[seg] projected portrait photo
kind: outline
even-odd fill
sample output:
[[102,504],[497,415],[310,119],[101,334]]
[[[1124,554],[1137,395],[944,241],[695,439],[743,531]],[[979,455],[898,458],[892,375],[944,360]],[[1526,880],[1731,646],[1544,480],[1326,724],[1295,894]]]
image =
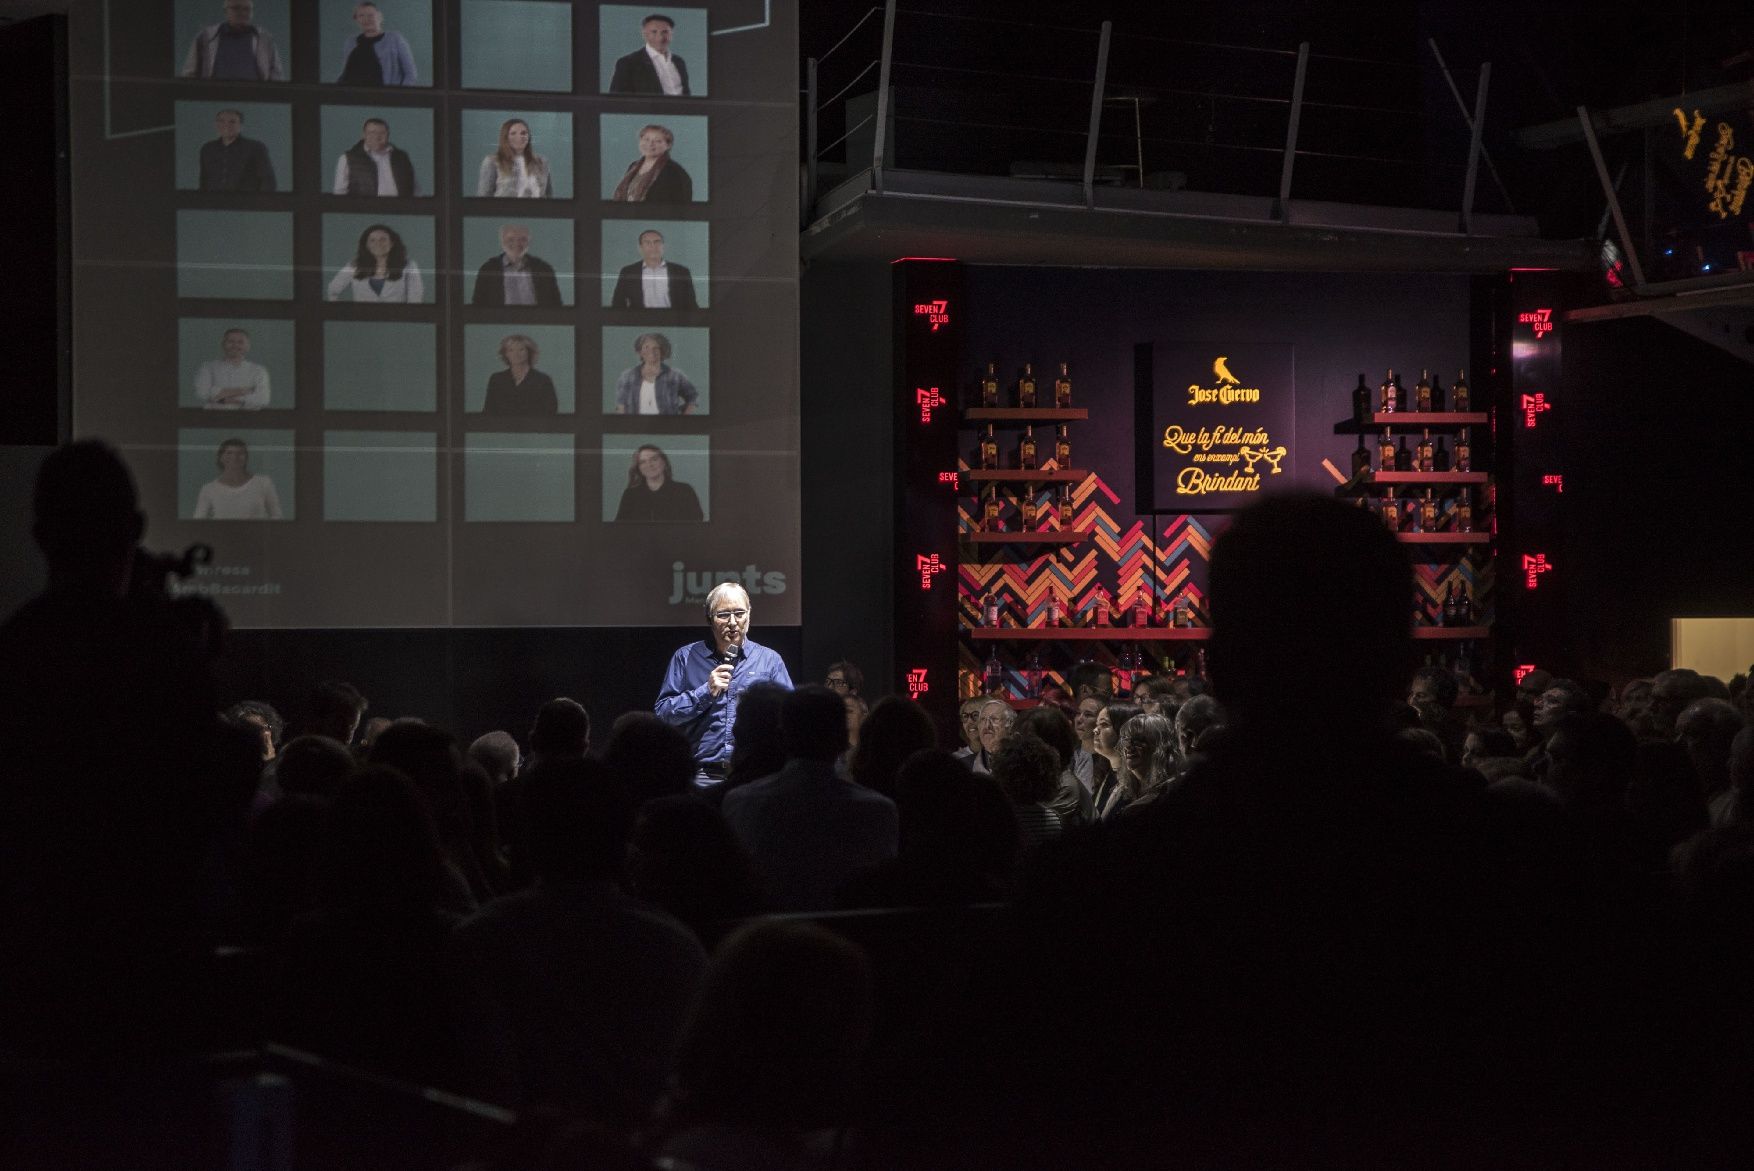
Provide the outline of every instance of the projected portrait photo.
[[324,432],[322,456],[324,521],[402,522],[435,522],[438,514],[437,471],[438,462],[437,433],[425,431],[332,430]]
[[462,0],[459,50],[462,64],[462,87],[469,89],[514,90],[566,93],[572,91],[572,4],[539,0]]
[[[493,112],[469,110],[462,115],[465,165],[473,167],[473,175],[465,186],[466,193],[483,198],[565,198],[570,195],[571,115],[551,112],[497,117]],[[485,139],[489,148],[485,155],[471,154],[474,144]]]
[[706,171],[707,166],[706,117],[698,116],[673,117],[656,122],[632,115],[604,115],[600,118],[602,183],[602,198],[619,203],[684,203],[707,200]]
[[[703,221],[661,221],[620,219],[601,222],[602,304],[609,308],[643,310],[694,310],[708,304],[708,258],[710,225]],[[615,268],[624,259],[631,261]]]
[[648,7],[606,5],[598,8],[600,90],[611,94],[649,96],[705,96],[708,92],[707,76],[708,10],[699,8],[666,8],[659,12]]
[[293,215],[285,212],[178,209],[176,214],[177,288],[179,297],[233,300],[290,300],[293,296]]
[[571,434],[469,432],[464,440],[464,520],[474,522],[572,522],[575,518],[575,460]]
[[293,407],[294,324],[290,321],[186,318],[179,321],[179,355],[185,378],[179,402],[209,410],[260,410],[272,407],[283,409]]
[[[359,229],[351,254],[336,270],[327,290],[328,300],[372,304],[418,304],[427,301],[427,289],[419,265],[411,255],[410,245],[395,225],[382,221],[367,223]],[[340,222],[361,217],[326,216],[325,221],[325,256],[336,251],[336,240],[345,241],[347,225]],[[424,253],[431,255],[432,225],[423,217],[394,217],[399,221],[413,221],[423,232]]]
[[291,167],[291,106],[275,103],[214,103],[178,101],[175,105],[176,177],[177,189],[230,194],[272,193],[282,189],[282,178],[290,187]]
[[[497,308],[526,306],[551,310],[573,303],[574,283],[572,269],[573,225],[571,220],[529,219],[515,221],[470,217],[464,222],[464,255],[471,259],[487,254],[476,270],[469,297],[469,305]],[[544,254],[552,256],[562,265],[560,271]]]
[[176,0],[175,16],[178,44],[185,47],[178,70],[181,77],[219,81],[286,81],[290,76],[290,59],[284,54],[289,23],[288,0]]
[[329,410],[388,412],[432,412],[437,410],[437,326],[427,322],[329,321],[324,324],[323,339],[324,376],[322,405]]
[[428,85],[424,78],[430,75],[432,34],[430,0],[386,0],[382,5],[369,0],[323,0],[320,11],[323,30],[322,76],[340,85],[367,87],[398,87]]
[[703,435],[677,435],[673,436],[605,436],[603,440],[604,520],[613,523],[700,523],[707,519],[708,439]]
[[323,159],[330,169],[325,173],[326,191],[337,196],[394,197],[423,197],[432,195],[433,113],[427,110],[401,107],[383,109],[367,106],[323,106],[320,115],[320,139]]
[[183,429],[178,432],[178,469],[179,515],[182,519],[235,521],[291,519],[293,512],[293,432],[289,430],[226,431],[214,429]]
[[604,411],[609,414],[640,415],[683,415],[706,414],[709,408],[709,331],[703,327],[674,328],[663,331],[644,331],[630,327],[605,327],[601,333],[605,388]]
[[506,326],[475,323],[467,326],[464,333],[465,368],[464,411],[493,416],[549,417],[574,413],[576,397],[574,330],[569,326],[550,325]]

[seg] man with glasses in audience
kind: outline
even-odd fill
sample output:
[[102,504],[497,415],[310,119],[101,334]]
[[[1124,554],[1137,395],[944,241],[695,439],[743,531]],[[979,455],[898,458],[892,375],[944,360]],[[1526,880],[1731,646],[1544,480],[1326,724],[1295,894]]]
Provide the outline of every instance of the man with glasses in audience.
[[725,582],[712,589],[704,605],[710,636],[677,649],[668,666],[654,712],[683,733],[693,746],[696,768],[695,785],[705,788],[723,781],[733,748],[732,729],[740,696],[754,683],[769,682],[790,689],[793,683],[779,654],[748,639],[751,611],[749,595],[739,583]]
[[844,698],[850,695],[861,696],[863,678],[862,671],[855,665],[847,661],[839,661],[829,665],[827,670],[824,685]]

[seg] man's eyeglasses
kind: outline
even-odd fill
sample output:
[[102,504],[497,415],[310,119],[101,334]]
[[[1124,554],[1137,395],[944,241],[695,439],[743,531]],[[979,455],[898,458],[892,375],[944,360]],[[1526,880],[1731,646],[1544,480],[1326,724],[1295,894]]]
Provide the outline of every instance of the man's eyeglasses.
[[830,688],[839,689],[848,688],[848,683],[844,677],[836,676],[829,676],[825,681],[826,686]]
[[714,612],[711,617],[716,621],[740,621],[748,617],[749,613],[748,609],[738,609],[736,610],[723,610]]

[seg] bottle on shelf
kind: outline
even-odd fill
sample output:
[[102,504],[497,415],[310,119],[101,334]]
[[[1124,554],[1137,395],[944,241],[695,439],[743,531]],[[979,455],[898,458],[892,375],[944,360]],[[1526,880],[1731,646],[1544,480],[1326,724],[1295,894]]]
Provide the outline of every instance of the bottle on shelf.
[[1069,409],[1072,404],[1072,385],[1069,376],[1068,366],[1067,362],[1060,362],[1059,367],[1059,375],[1054,384],[1055,398],[1055,407],[1059,409]]
[[986,366],[986,371],[980,383],[981,397],[981,406],[985,408],[995,408],[999,406],[1000,383],[997,373],[997,362],[989,361]]
[[1002,624],[1002,603],[998,594],[989,590],[982,598],[981,625],[987,628],[999,628]]
[[985,430],[980,439],[979,457],[981,470],[995,470],[998,466],[998,446],[993,423],[988,423]]
[[1206,650],[1202,647],[1196,651],[1193,659],[1195,673],[1202,678],[1208,678]]
[[1437,379],[1434,377],[1429,380],[1431,393],[1430,404],[1430,410],[1435,413],[1444,413],[1444,391]]
[[1099,585],[1096,591],[1093,618],[1093,625],[1106,628],[1113,626],[1113,617],[1112,600],[1106,588]]
[[1425,428],[1416,448],[1416,470],[1422,472],[1435,472],[1435,450],[1429,428]]
[[1440,435],[1437,439],[1435,449],[1433,453],[1433,469],[1438,472],[1447,472],[1451,470],[1451,455],[1444,436]]
[[1057,511],[1058,524],[1061,530],[1071,532],[1075,527],[1076,520],[1072,484],[1061,484],[1059,493]]
[[1390,488],[1380,503],[1380,510],[1382,519],[1387,529],[1391,532],[1399,532],[1400,525],[1401,509],[1399,501],[1395,498],[1394,489]]
[[1471,441],[1470,428],[1464,426],[1459,432],[1455,444],[1453,465],[1455,472],[1471,472]]
[[1184,589],[1177,597],[1171,616],[1171,626],[1178,628],[1188,628],[1193,625],[1192,614],[1192,603],[1188,591]]
[[1465,369],[1459,370],[1457,381],[1453,384],[1450,397],[1453,411],[1460,413],[1470,412],[1471,396],[1470,389],[1465,376]]
[[1472,493],[1465,487],[1458,493],[1454,516],[1454,523],[1455,531],[1459,533],[1470,533],[1474,531],[1473,520]]
[[1057,467],[1063,470],[1071,466],[1071,453],[1068,426],[1062,423],[1058,425],[1054,449],[1055,453],[1054,457]]
[[1385,472],[1395,471],[1395,451],[1394,440],[1391,429],[1385,428],[1378,440],[1378,470]]
[[1436,532],[1438,528],[1438,505],[1433,495],[1432,489],[1427,488],[1422,499],[1419,503],[1419,520],[1415,531],[1428,532]]
[[1117,656],[1117,674],[1119,678],[1119,694],[1129,694],[1132,690],[1134,677],[1140,667],[1140,655],[1136,645],[1130,643],[1123,646]]
[[1445,627],[1452,627],[1460,625],[1460,607],[1457,595],[1457,583],[1451,582],[1446,591],[1442,605],[1442,613],[1441,624]]
[[1152,602],[1145,588],[1140,588],[1135,595],[1135,601],[1132,608],[1132,626],[1139,628],[1147,628],[1152,625],[1153,609]]
[[1476,620],[1476,610],[1470,593],[1464,584],[1458,591],[1457,614],[1457,626],[1472,626]]
[[1394,371],[1390,368],[1384,381],[1379,387],[1379,413],[1395,413],[1400,409],[1399,404],[1400,389]]
[[1371,390],[1367,385],[1365,375],[1360,372],[1357,383],[1352,392],[1352,401],[1354,422],[1362,427],[1372,421],[1373,410],[1373,398]]
[[1018,382],[1018,407],[1023,408],[1034,408],[1037,404],[1037,388],[1032,364],[1026,362],[1023,369],[1023,373]]
[[1400,438],[1395,454],[1395,462],[1394,467],[1397,472],[1409,472],[1414,470],[1414,451],[1408,447],[1406,437],[1404,433]]
[[1421,376],[1414,389],[1414,403],[1413,410],[1417,412],[1428,413],[1433,410],[1433,386],[1428,369],[1422,369]]
[[1040,650],[1032,649],[1027,656],[1024,667],[1025,697],[1031,699],[1040,698],[1044,670]]
[[1358,439],[1358,445],[1351,458],[1351,475],[1356,479],[1369,472],[1372,466],[1372,457],[1366,445],[1362,431]]
[[1046,609],[1046,625],[1053,628],[1057,628],[1065,625],[1065,614],[1063,604],[1057,589],[1050,589]]
[[1032,486],[1027,486],[1019,501],[1020,515],[1019,532],[1028,532],[1036,530],[1039,526],[1039,510],[1034,491]]
[[1033,425],[1026,425],[1025,434],[1020,442],[1019,455],[1019,468],[1023,470],[1034,470],[1037,466],[1037,442],[1033,433]]
[[989,485],[983,505],[981,530],[987,532],[1001,532],[1005,529],[1001,516],[1002,506],[995,486]]
[[1004,689],[1005,668],[995,645],[983,666],[982,688],[984,693],[990,695],[1001,694]]

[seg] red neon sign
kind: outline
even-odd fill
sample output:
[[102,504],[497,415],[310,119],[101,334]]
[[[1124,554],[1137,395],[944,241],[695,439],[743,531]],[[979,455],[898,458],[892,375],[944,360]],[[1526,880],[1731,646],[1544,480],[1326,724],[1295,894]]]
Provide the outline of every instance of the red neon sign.
[[913,308],[914,315],[927,317],[931,325],[931,332],[937,332],[940,327],[949,323],[948,302],[944,298],[933,301],[915,304]]
[[1522,556],[1522,566],[1525,576],[1525,584],[1527,589],[1532,591],[1537,588],[1540,575],[1550,572],[1554,567],[1543,552],[1532,555],[1526,554]]
[[1564,476],[1561,474],[1547,474],[1542,477],[1542,484],[1545,486],[1553,486],[1558,494],[1563,494],[1564,488]]
[[954,489],[959,486],[959,473],[954,471],[942,471],[938,473],[938,482],[948,484]]
[[1546,401],[1544,393],[1538,393],[1533,395],[1524,394],[1520,396],[1520,408],[1524,416],[1525,427],[1531,429],[1537,427],[1537,415],[1552,410],[1552,405]]
[[1518,316],[1518,323],[1532,325],[1534,337],[1538,341],[1553,330],[1555,324],[1551,321],[1553,310],[1549,308],[1544,308],[1522,313]]
[[920,575],[921,587],[922,591],[929,591],[932,586],[934,577],[947,571],[948,566],[943,563],[939,555],[935,553],[929,556],[916,555],[916,570]]
[[1513,670],[1513,682],[1520,685],[1524,678],[1537,669],[1536,664],[1519,664]]
[[946,403],[937,386],[926,388],[916,388],[916,402],[920,408],[920,423],[925,424],[930,424],[932,420],[932,412]]
[[917,700],[921,694],[928,692],[930,688],[927,678],[927,670],[923,668],[908,669],[907,676],[907,684],[910,698]]

